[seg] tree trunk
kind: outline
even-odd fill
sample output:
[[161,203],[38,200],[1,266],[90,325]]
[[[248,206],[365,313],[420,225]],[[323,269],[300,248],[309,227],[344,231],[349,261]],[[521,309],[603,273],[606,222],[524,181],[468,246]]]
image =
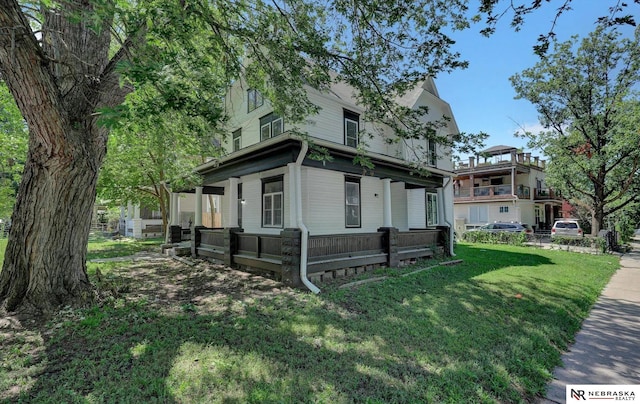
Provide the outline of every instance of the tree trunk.
[[[107,130],[98,125],[96,111],[118,105],[123,101],[128,89],[121,88],[116,64],[128,56],[128,49],[119,49],[109,60],[110,40],[110,7],[104,7],[102,30],[71,17],[93,13],[94,1],[52,3],[53,9],[42,6],[42,26],[39,36],[47,39],[39,43],[17,1],[13,0],[0,0],[0,24],[7,32],[0,34],[0,71],[29,128],[29,151],[12,218],[12,224],[0,279],[0,306],[10,311],[26,311],[45,314],[62,305],[84,303],[92,299],[93,291],[87,275],[85,259],[99,169],[106,154]],[[127,39],[124,45],[131,45],[131,40]],[[142,29],[137,39],[142,40]]]
[[[17,199],[2,272],[0,274],[0,299],[4,300],[6,309],[13,312],[18,309],[45,313],[50,312],[62,304],[83,304],[91,300],[94,294],[86,272],[86,249],[95,197],[97,177],[96,163],[101,162],[105,150],[95,150],[92,154],[81,148],[77,147],[59,155],[51,155],[33,150],[29,153]],[[81,138],[96,137],[68,129],[72,137]],[[89,156],[99,157],[97,161]]]

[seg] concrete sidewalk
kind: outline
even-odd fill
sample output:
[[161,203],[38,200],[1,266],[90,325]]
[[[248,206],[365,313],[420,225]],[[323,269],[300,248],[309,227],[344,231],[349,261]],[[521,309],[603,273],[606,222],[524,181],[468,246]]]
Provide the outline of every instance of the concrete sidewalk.
[[567,384],[640,384],[640,239],[636,239],[632,244],[632,251],[621,256],[621,268],[614,274],[576,336],[576,341],[562,357],[563,366],[555,369],[553,379],[547,387],[546,398],[537,402],[546,404],[557,403],[565,403],[565,390]]

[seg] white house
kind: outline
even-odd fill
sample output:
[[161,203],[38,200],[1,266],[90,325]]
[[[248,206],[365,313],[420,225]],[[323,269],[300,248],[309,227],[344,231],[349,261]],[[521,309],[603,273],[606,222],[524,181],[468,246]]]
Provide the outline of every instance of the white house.
[[[300,281],[311,290],[315,289],[307,277],[317,280],[323,276],[335,276],[337,272],[376,264],[396,265],[404,260],[430,255],[437,247],[453,255],[453,166],[448,151],[438,145],[422,142],[387,142],[394,136],[388,126],[363,120],[364,110],[355,103],[350,87],[336,83],[327,93],[308,89],[309,98],[321,111],[304,124],[296,127],[274,113],[269,101],[240,81],[232,85],[225,99],[228,114],[230,135],[224,144],[227,155],[197,167],[204,186],[196,188],[196,203],[205,194],[218,195],[221,211],[221,229],[202,229],[196,232],[192,253],[219,259],[231,265],[265,269],[277,273],[294,284]],[[401,103],[412,108],[428,105],[430,121],[449,116],[448,126],[440,129],[444,135],[458,132],[450,106],[439,97],[433,80],[429,79],[402,98]],[[366,155],[375,166],[370,169],[354,163],[358,145],[363,146]],[[310,152],[315,145],[327,149],[332,159],[323,161],[312,158]],[[420,175],[410,164],[418,160],[427,161],[429,175]],[[290,241],[300,255],[293,258],[293,271],[287,266]],[[195,225],[198,229],[202,224],[200,203],[195,209]],[[301,137],[293,132],[305,132],[309,137]],[[236,241],[228,239],[232,233]]]

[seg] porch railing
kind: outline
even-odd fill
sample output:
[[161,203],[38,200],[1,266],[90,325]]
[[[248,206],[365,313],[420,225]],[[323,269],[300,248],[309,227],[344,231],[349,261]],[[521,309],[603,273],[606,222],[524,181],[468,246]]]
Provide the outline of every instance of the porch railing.
[[[400,233],[396,228],[382,228],[377,232],[310,236],[308,240],[307,257],[307,270],[309,274],[375,265],[397,266],[404,260],[432,257],[437,249],[446,249],[448,228],[412,230]],[[301,252],[301,232],[297,229],[285,229],[278,235],[245,233],[240,229],[211,229],[195,227],[192,241],[192,256],[212,258],[234,268],[252,268],[270,271],[279,275],[285,283],[298,286]]]

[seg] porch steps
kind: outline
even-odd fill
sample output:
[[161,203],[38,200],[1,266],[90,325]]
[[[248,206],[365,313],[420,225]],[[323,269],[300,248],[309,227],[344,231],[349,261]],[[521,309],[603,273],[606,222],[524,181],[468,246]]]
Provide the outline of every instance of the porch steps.
[[191,256],[191,247],[178,244],[165,244],[161,246],[162,253],[169,256]]

